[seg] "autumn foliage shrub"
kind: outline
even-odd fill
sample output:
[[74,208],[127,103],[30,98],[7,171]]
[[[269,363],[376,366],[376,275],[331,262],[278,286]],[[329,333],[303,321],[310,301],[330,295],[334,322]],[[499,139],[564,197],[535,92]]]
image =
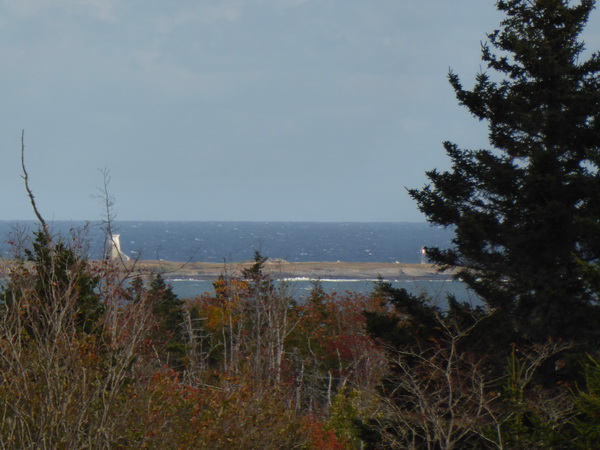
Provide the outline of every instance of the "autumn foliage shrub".
[[487,344],[492,313],[450,300],[446,311],[381,281],[370,295],[324,293],[317,283],[307,298],[298,301],[264,269],[264,260],[258,257],[252,271],[227,271],[215,283],[215,292],[181,302],[161,278],[123,269],[108,260],[89,262],[76,241],[37,233],[23,256],[14,258],[6,268],[7,277],[0,306],[0,446],[12,448],[129,447],[168,448],[423,448],[538,448],[590,443],[596,433],[596,365],[588,365],[586,384],[579,390],[574,377],[558,375],[570,366],[570,343],[550,341],[532,346],[514,344],[507,353]]
[[264,260],[258,259],[253,270],[232,275],[226,274],[215,282],[215,295],[206,294],[183,303],[160,277],[154,276],[147,280],[133,269],[125,270],[109,260],[88,262],[79,239],[49,235],[42,228],[28,245],[25,239],[6,268],[7,276],[0,311],[0,445],[13,448],[76,447],[227,448],[347,448],[356,434],[353,428],[332,420],[330,409],[343,386],[371,393],[385,364],[383,352],[366,333],[363,310],[377,307],[369,298],[352,295],[320,295],[299,304],[281,287],[277,287],[263,267]]

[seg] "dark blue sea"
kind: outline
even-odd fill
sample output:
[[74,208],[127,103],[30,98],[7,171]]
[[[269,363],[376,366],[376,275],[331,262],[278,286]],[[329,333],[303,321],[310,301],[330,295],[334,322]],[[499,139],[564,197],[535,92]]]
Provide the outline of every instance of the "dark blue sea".
[[[293,262],[326,261],[366,262],[389,262],[422,263],[421,248],[427,246],[448,247],[453,234],[451,230],[431,226],[426,223],[341,222],[337,223],[303,222],[232,222],[122,221],[113,223],[113,233],[120,235],[122,251],[134,259],[154,259],[174,261],[235,262],[251,260],[256,250],[265,256]],[[57,221],[51,224],[54,233],[65,236],[72,230],[86,229],[85,234],[90,259],[102,256],[106,234],[103,225],[99,223]],[[463,300],[473,300],[460,283],[436,281],[395,282],[391,281],[416,293],[427,293],[432,296],[443,297],[444,293],[450,291]],[[11,249],[7,241],[15,241],[18,236],[26,236],[36,229],[36,222],[0,222],[0,234],[3,238],[0,250],[3,256],[10,256]],[[327,292],[359,291],[364,292],[372,289],[374,282],[362,280],[327,280],[322,283]],[[212,290],[211,282],[200,280],[176,280],[171,282],[179,296],[188,297]],[[300,295],[311,288],[310,280],[296,280],[292,288]]]
[[[420,249],[424,246],[446,247],[450,245],[452,231],[422,223],[361,223],[351,222],[329,223],[307,222],[148,222],[125,221],[113,223],[113,233],[120,234],[122,251],[133,258],[168,260],[172,261],[237,262],[252,259],[255,250],[259,250],[264,256],[283,259],[290,262],[327,261],[370,262],[393,262],[420,263]],[[90,246],[90,257],[95,258],[102,254],[105,233],[101,224],[90,222],[88,226],[87,236]],[[36,230],[35,222],[0,222],[0,236],[6,237],[17,230]],[[86,223],[58,221],[51,224],[55,232],[65,234],[71,229],[81,229]],[[5,244],[1,250],[5,255],[9,250]]]

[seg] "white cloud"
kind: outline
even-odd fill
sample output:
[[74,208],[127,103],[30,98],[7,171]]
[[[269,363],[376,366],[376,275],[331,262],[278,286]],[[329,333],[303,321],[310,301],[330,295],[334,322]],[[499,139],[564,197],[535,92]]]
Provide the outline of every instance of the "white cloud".
[[283,7],[295,7],[303,4],[308,2],[308,0],[258,0],[257,3],[260,4],[264,4],[280,8]]
[[155,51],[149,50],[132,50],[132,58],[135,63],[139,66],[144,69],[150,69],[155,70],[157,63],[161,58],[161,54]]
[[52,1],[36,0],[2,0],[2,4],[3,4],[10,10],[17,15],[26,17],[35,15],[46,9],[51,5]]
[[218,3],[212,4],[202,4],[191,7],[181,9],[172,14],[166,14],[154,19],[155,26],[160,32],[167,33],[179,27],[198,22],[203,23],[213,23],[221,21],[233,22],[238,20],[242,14],[243,1],[239,0],[225,0]]
[[152,49],[139,49],[133,50],[122,56],[126,58],[122,67],[126,67],[132,77],[142,84],[153,89],[172,96],[187,95],[193,95],[198,89],[202,90],[203,85],[207,90],[209,86],[215,87],[213,79],[211,83],[207,83],[207,80],[173,60],[167,55]]
[[77,6],[81,6],[88,10],[91,10],[95,17],[102,20],[115,20],[115,10],[117,6],[121,0],[70,0],[70,2]]
[[73,13],[81,13],[90,15],[100,20],[115,20],[115,8],[122,0],[0,0],[0,2],[15,14],[22,17],[29,17],[37,15],[51,9],[61,9]]
[[153,20],[159,32],[167,33],[179,27],[187,25],[191,23],[216,23],[222,21],[233,22],[237,21],[242,17],[244,9],[259,6],[263,6],[280,9],[297,7],[308,2],[310,0],[220,0],[219,2],[200,4],[195,4],[194,6],[183,8],[172,14],[165,14]]

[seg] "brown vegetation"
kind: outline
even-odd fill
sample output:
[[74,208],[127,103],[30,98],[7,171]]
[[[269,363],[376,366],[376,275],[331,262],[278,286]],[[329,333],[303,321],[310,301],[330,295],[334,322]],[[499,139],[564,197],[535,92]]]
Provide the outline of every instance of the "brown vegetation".
[[[265,266],[275,278],[298,278],[321,279],[333,278],[338,279],[367,279],[374,280],[380,277],[387,280],[446,279],[450,279],[453,272],[449,271],[441,273],[436,266],[429,264],[389,263],[337,262],[290,262],[279,260],[272,261],[268,260]],[[165,278],[217,279],[224,271],[233,272],[240,272],[249,267],[254,263],[244,262],[223,264],[200,262],[190,262],[184,263],[168,261],[162,261],[143,260],[135,263],[138,269],[152,273],[161,272]]]

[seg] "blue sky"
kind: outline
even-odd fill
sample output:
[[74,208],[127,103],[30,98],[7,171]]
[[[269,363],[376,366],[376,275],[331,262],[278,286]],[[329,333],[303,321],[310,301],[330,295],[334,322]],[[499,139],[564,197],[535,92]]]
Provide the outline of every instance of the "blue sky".
[[[480,68],[480,43],[501,19],[492,1],[472,0],[211,0],[0,0],[0,113],[0,202],[1,220],[33,219],[20,174],[20,135],[25,128],[26,158],[32,186],[41,210],[48,220],[96,220],[102,216],[102,204],[95,196],[103,181],[100,169],[109,169],[118,220],[395,221],[424,221],[404,187],[422,187],[426,170],[449,167],[441,143],[449,139],[464,147],[486,146],[486,129],[457,104],[445,77],[451,67],[469,87]],[[583,38],[592,50],[600,48],[600,21],[595,13]]]

